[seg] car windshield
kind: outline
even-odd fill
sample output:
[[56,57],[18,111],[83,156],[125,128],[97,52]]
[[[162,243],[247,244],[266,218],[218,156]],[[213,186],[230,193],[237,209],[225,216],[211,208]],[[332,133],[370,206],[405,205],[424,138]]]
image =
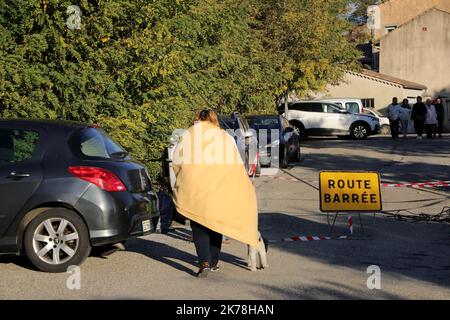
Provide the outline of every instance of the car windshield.
[[109,159],[114,158],[123,158],[127,157],[128,153],[118,144],[111,139],[106,132],[101,129],[93,128],[86,128],[77,132],[71,140],[70,144],[76,153],[88,157],[105,158]]
[[221,128],[225,130],[230,129],[237,129],[237,124],[236,120],[229,118],[223,117],[219,117],[219,121]]
[[276,117],[271,118],[267,117],[252,117],[247,119],[250,127],[254,129],[262,129],[260,128],[267,129],[279,129],[279,125],[278,118]]

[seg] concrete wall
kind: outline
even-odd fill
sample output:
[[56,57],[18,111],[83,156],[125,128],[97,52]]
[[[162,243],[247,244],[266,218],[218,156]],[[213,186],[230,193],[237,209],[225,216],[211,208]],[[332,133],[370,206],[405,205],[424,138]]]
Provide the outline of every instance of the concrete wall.
[[448,75],[450,68],[450,14],[439,10],[432,10],[400,28],[392,32],[387,36],[381,39],[380,46],[380,72],[386,74],[403,79],[426,85],[428,88],[426,95],[433,96],[441,95],[450,97],[450,78]]
[[347,73],[343,81],[338,85],[331,85],[327,86],[326,91],[315,93],[314,98],[340,98],[351,97],[363,99],[375,98],[375,108],[383,113],[385,108],[391,103],[393,97],[397,97],[400,101],[408,97],[411,103],[416,102],[411,99],[417,96],[423,94],[423,90],[415,90],[405,89],[399,85],[389,83],[368,77],[364,77],[351,73]]
[[430,8],[435,7],[445,11],[450,11],[450,0],[392,0],[379,5],[378,6],[379,15],[377,27],[374,31],[375,40],[387,33],[384,27],[394,25],[399,26],[409,21]]

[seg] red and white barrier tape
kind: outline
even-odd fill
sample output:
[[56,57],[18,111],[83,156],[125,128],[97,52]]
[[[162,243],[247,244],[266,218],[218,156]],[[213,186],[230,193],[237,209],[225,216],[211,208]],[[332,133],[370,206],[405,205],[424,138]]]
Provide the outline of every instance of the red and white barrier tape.
[[382,183],[381,186],[384,187],[402,187],[421,188],[444,187],[449,187],[450,185],[450,181],[432,181],[434,182],[416,183]]
[[[332,240],[338,240],[349,239],[350,237],[350,235],[345,235],[341,236],[334,237],[326,236],[296,236],[282,239],[281,241],[286,242],[291,242],[300,241],[304,242],[311,241]],[[270,241],[273,242],[277,242],[275,241]]]
[[350,235],[353,235],[353,223],[352,216],[348,216],[348,220],[349,226]]
[[[381,185],[383,187],[399,187],[422,188],[445,187],[450,187],[450,180],[446,181],[434,181],[430,182],[402,183],[388,183],[382,182]],[[320,181],[314,180],[298,179],[291,177],[273,176],[265,175],[261,175],[264,177],[269,177],[275,180],[279,180],[295,182],[304,182],[317,183]]]

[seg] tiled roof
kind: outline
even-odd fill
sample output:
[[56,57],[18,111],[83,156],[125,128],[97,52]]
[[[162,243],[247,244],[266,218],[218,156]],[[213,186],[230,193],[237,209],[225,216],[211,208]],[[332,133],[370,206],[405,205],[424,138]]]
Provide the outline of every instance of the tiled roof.
[[363,69],[358,72],[349,72],[358,76],[373,78],[392,83],[399,85],[406,89],[425,90],[428,88],[424,85],[420,84],[402,79],[398,78],[388,75],[373,71],[365,69]]

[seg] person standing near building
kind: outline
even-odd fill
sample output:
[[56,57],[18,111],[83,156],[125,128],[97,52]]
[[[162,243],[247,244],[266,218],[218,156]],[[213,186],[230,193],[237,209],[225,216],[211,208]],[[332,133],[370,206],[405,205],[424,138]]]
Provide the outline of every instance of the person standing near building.
[[404,98],[402,102],[399,115],[400,123],[402,129],[403,137],[406,138],[408,129],[410,116],[411,108],[410,108],[408,99]]
[[434,104],[437,116],[437,125],[436,129],[438,129],[434,132],[434,136],[436,136],[436,132],[441,139],[443,130],[444,110],[444,107],[442,101],[442,100],[439,96],[436,100],[435,104]]
[[427,111],[425,119],[425,129],[427,136],[428,140],[429,139],[433,138],[433,133],[437,124],[437,114],[434,106],[431,99],[427,99],[426,102],[426,107]]
[[399,104],[398,105],[398,101],[397,97],[394,97],[391,104],[388,107],[388,116],[390,123],[391,135],[394,140],[398,137],[399,129],[399,125],[400,121],[399,116],[400,116],[401,108]]
[[412,110],[411,114],[411,118],[414,122],[414,127],[417,134],[417,139],[422,139],[422,136],[424,128],[425,119],[427,112],[427,108],[423,102],[422,103],[422,98],[418,95],[416,104],[414,104]]

